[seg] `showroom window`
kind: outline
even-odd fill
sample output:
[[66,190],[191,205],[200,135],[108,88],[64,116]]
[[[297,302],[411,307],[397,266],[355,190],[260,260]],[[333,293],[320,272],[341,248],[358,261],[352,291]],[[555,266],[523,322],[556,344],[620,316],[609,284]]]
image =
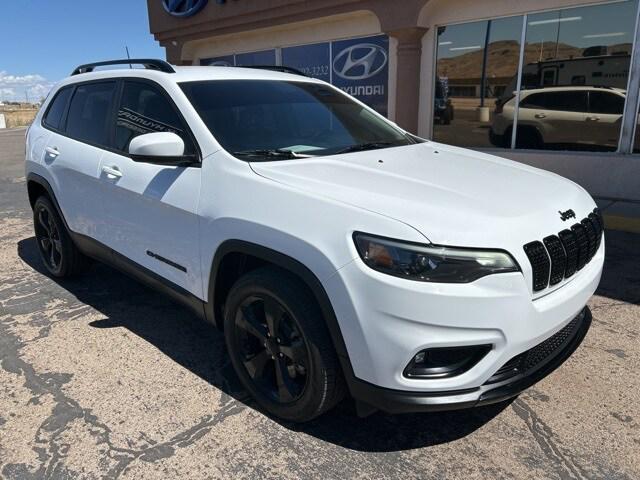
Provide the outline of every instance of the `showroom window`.
[[[586,151],[617,151],[619,143],[630,67],[638,5],[637,0],[628,0],[613,3],[528,14],[524,17],[513,17],[439,27],[438,36],[433,138],[438,141],[466,147],[488,147]],[[524,46],[520,45],[524,33]]]
[[[512,99],[518,68],[523,21],[522,16],[517,16],[486,21],[441,27],[438,31],[436,94],[434,101],[434,139],[441,142],[468,147],[492,147],[488,126],[500,106]],[[506,133],[511,127],[511,123],[504,117],[502,128]],[[501,147],[503,139],[494,139]]]

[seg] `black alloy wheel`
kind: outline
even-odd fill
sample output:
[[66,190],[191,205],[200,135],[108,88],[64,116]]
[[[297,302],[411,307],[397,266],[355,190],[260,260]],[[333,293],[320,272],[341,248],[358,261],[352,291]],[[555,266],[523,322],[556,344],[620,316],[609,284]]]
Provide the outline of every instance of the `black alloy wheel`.
[[44,202],[39,202],[35,211],[35,233],[42,259],[49,271],[54,274],[59,272],[63,261],[63,254],[60,233],[53,217],[53,213]]
[[40,196],[33,205],[33,217],[35,236],[39,253],[48,272],[55,277],[67,277],[83,272],[88,264],[88,260],[77,248],[73,242],[55,206],[46,196]]
[[241,304],[235,316],[236,337],[239,351],[243,359],[243,364],[249,376],[260,390],[271,399],[282,404],[290,403],[300,398],[306,387],[308,379],[307,370],[309,363],[308,351],[299,329],[290,312],[274,298],[266,295],[247,297]]
[[236,281],[227,296],[224,307],[224,334],[232,365],[244,387],[262,408],[272,415],[288,421],[305,422],[317,417],[333,407],[343,398],[346,388],[335,349],[321,311],[313,295],[302,281],[285,270],[269,266],[250,271]]

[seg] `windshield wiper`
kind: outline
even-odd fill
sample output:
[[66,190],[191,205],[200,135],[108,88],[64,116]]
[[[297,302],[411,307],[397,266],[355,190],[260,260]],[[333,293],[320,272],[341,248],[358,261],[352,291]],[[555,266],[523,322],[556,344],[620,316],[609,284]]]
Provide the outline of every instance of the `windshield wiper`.
[[396,143],[392,142],[369,142],[367,143],[357,144],[349,146],[338,151],[334,154],[338,154],[354,152],[369,150],[386,148],[392,146],[400,146]]
[[283,149],[253,149],[255,150],[234,151],[233,155],[241,156],[258,157],[274,157],[286,159],[303,158],[308,158],[312,155],[300,154],[295,152],[291,150]]

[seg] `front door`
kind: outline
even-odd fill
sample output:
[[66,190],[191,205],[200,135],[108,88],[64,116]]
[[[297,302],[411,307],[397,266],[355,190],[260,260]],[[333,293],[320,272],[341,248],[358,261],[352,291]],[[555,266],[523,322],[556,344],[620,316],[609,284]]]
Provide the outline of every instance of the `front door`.
[[197,296],[203,298],[201,281],[197,210],[201,179],[201,168],[168,166],[136,162],[127,156],[130,140],[141,134],[164,131],[171,131],[182,137],[185,143],[185,153],[192,154],[196,152],[195,143],[184,120],[162,87],[152,82],[141,80],[126,80],[123,84],[115,118],[115,130],[113,135],[114,151],[105,152],[100,165],[104,218],[110,228],[103,242],[120,254]]

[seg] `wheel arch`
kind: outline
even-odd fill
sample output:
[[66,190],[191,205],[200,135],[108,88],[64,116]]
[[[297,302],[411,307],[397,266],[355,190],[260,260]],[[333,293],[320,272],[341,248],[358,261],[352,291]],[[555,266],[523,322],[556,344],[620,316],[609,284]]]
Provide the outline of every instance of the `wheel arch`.
[[63,214],[52,187],[48,181],[42,176],[32,172],[27,174],[27,187],[29,202],[32,209],[38,197],[44,194],[50,199],[56,209],[58,214],[62,220],[67,231],[70,231],[69,227]]
[[257,267],[271,265],[291,273],[301,281],[308,289],[318,304],[331,336],[335,350],[338,354],[344,373],[352,372],[345,343],[330,299],[318,277],[305,265],[291,256],[264,246],[243,240],[232,239],[224,241],[216,250],[211,267],[208,286],[206,316],[209,321],[222,329],[222,309],[224,300],[235,280],[245,273]]

